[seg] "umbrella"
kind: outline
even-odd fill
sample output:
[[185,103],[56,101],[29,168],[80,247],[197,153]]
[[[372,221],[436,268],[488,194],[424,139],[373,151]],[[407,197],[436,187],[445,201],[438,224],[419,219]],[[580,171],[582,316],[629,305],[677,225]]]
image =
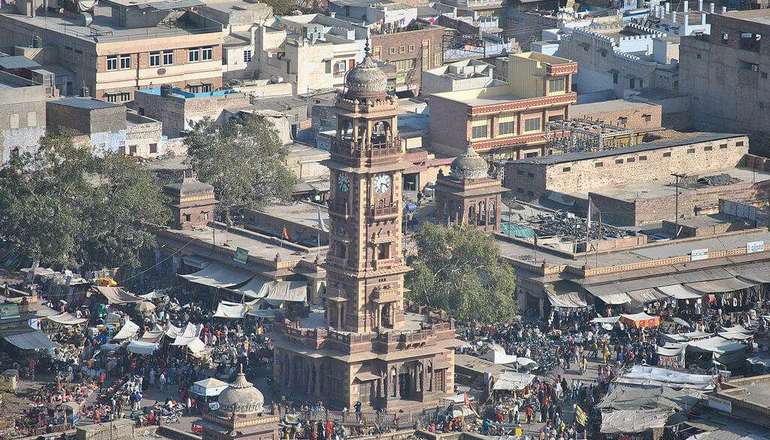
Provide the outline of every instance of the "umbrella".
[[153,303],[146,301],[139,303],[137,307],[139,312],[144,314],[149,313],[155,311],[156,307]]

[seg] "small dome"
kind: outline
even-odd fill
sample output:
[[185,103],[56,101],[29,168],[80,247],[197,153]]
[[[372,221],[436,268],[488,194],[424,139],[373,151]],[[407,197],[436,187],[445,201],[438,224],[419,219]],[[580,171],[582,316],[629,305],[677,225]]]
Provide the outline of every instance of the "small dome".
[[362,62],[349,71],[345,79],[345,96],[350,99],[361,98],[371,98],[382,97],[386,95],[387,83],[387,78],[369,53],[367,45],[366,54]]
[[478,179],[487,178],[489,166],[485,159],[484,159],[471,147],[469,145],[465,152],[456,157],[451,164],[450,169],[450,176],[459,180]]
[[264,405],[264,395],[246,379],[245,375],[241,369],[234,382],[219,395],[218,400],[220,407],[220,411],[231,413],[247,414],[248,413],[262,413]]

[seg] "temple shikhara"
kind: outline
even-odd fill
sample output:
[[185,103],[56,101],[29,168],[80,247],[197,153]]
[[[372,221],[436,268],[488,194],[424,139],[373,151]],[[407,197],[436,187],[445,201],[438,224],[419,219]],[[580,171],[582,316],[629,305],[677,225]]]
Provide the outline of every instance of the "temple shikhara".
[[277,386],[295,398],[320,399],[332,406],[352,408],[356,402],[379,409],[416,409],[432,405],[454,392],[454,348],[457,342],[453,323],[418,314],[404,313],[404,276],[410,269],[404,262],[402,222],[402,173],[410,164],[404,161],[397,130],[398,99],[386,93],[387,79],[368,52],[364,60],[348,73],[344,90],[337,98],[336,106],[338,126],[327,165],[331,173],[330,218],[330,244],[325,263],[326,273],[325,310],[297,320],[284,320],[275,333],[274,378]]

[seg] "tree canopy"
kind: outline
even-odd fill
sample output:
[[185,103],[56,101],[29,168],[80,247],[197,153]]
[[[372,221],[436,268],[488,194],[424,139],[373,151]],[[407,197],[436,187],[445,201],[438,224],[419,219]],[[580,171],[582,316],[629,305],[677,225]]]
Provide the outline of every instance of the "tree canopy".
[[155,246],[154,235],[146,228],[147,224],[165,224],[169,217],[160,187],[151,174],[132,158],[116,153],[108,153],[101,157],[92,156],[90,149],[74,145],[71,137],[63,135],[49,135],[41,139],[40,149],[33,154],[24,154],[13,158],[8,165],[0,169],[0,239],[11,245],[17,252],[43,264],[60,268],[79,268],[88,270],[106,267],[136,267],[140,264],[140,253]]
[[516,304],[514,296],[515,280],[513,268],[499,261],[499,250],[490,236],[473,228],[456,226],[446,227],[424,222],[416,234],[417,256],[410,259],[413,271],[407,275],[408,298],[420,304],[445,310],[452,316],[462,321],[475,321],[485,323],[491,323],[509,320],[516,312]]
[[297,177],[285,165],[287,151],[280,141],[274,127],[263,118],[253,115],[246,115],[232,120],[222,125],[218,125],[208,118],[195,124],[191,133],[185,140],[192,165],[196,171],[200,180],[213,186],[227,225],[231,225],[233,212],[245,208],[258,208],[272,200],[287,200],[290,196]]

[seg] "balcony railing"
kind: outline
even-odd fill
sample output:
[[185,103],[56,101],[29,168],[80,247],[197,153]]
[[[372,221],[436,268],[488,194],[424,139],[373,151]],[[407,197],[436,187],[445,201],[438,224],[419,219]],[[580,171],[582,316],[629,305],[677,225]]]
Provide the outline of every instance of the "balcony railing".
[[331,153],[340,155],[347,159],[355,160],[368,159],[377,159],[389,156],[397,155],[401,153],[401,144],[400,139],[396,138],[391,141],[387,142],[368,144],[356,142],[349,138],[334,138],[331,144]]
[[376,219],[385,218],[389,218],[397,216],[399,212],[399,206],[397,202],[394,202],[387,205],[381,206],[370,206],[369,211],[369,216]]

